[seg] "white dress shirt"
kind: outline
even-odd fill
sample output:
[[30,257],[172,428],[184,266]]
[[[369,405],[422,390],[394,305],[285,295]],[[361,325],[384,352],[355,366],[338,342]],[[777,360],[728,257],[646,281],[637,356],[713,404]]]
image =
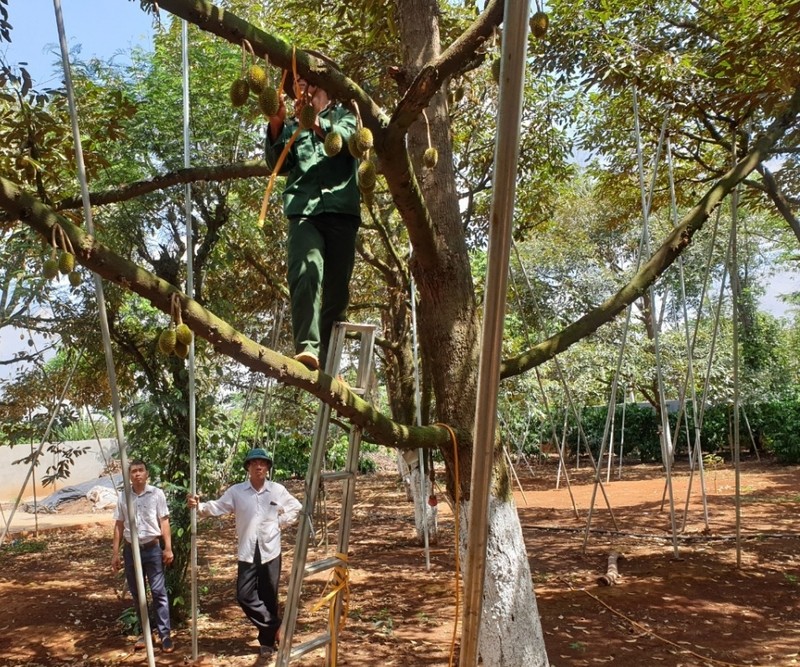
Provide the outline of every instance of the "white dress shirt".
[[[162,535],[160,520],[165,517],[170,516],[165,496],[162,490],[148,483],[141,494],[137,494],[130,488],[133,499],[138,537],[140,544],[149,542]],[[124,524],[124,538],[127,542],[131,542],[130,522],[128,516],[128,510],[124,493],[120,493],[114,515],[114,520],[122,520]]]
[[281,552],[281,528],[295,521],[302,507],[301,503],[289,493],[283,485],[266,480],[261,490],[256,490],[249,480],[229,487],[219,499],[200,503],[198,507],[199,516],[220,516],[231,513],[235,514],[238,543],[238,560],[250,563],[254,562],[255,548],[258,543],[262,563],[276,558]]

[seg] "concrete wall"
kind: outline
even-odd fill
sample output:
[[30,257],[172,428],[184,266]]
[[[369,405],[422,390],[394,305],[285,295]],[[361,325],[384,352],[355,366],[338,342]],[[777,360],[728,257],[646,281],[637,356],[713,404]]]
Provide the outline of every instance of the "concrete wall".
[[[118,449],[116,439],[95,439],[66,443],[72,447],[90,447],[86,453],[76,457],[69,478],[56,481],[55,485],[41,486],[41,478],[46,472],[48,467],[56,464],[56,456],[48,451],[48,444],[44,446],[33,476],[29,481],[22,496],[23,501],[34,500],[33,478],[36,483],[35,493],[39,500],[62,488],[94,479],[102,475],[107,459],[117,458]],[[31,453],[31,445],[19,445],[12,447],[5,445],[0,447],[0,501],[4,502],[15,501],[30,469],[30,465],[25,463],[12,464]],[[39,442],[32,446],[34,451],[38,448]]]

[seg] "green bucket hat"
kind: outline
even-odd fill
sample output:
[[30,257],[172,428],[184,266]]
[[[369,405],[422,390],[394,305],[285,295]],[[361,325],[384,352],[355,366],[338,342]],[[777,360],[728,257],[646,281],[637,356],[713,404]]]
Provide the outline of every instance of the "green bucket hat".
[[273,460],[271,454],[267,452],[264,448],[254,448],[249,451],[246,456],[244,462],[245,468],[247,468],[249,462],[256,459],[266,460],[272,466]]

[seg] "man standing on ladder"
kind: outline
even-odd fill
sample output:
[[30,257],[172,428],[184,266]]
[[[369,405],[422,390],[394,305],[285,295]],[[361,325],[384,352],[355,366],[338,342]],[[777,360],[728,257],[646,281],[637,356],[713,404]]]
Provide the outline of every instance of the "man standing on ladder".
[[276,639],[281,623],[278,606],[278,588],[281,566],[281,529],[295,521],[302,506],[282,485],[268,480],[273,461],[264,448],[254,448],[247,453],[244,464],[249,480],[229,487],[218,500],[199,502],[199,495],[189,496],[187,500],[189,508],[197,507],[199,516],[219,516],[235,513],[238,545],[237,600],[248,618],[257,627],[261,657],[271,658],[275,650]]
[[[333,322],[345,321],[349,297],[349,284],[354,265],[356,237],[360,224],[360,193],[357,182],[357,161],[347,149],[348,142],[356,130],[356,118],[351,112],[331,99],[323,89],[298,78],[299,96],[295,103],[295,120],[286,120],[286,107],[281,99],[276,115],[270,117],[266,145],[266,161],[272,168],[297,129],[303,107],[310,106],[316,111],[313,126],[298,132],[279,173],[288,177],[283,195],[285,216],[289,219],[287,273],[290,295],[295,358],[313,371],[324,365]],[[329,156],[326,138],[335,133],[341,138],[338,152]],[[293,90],[293,85],[288,83],[287,90]]]

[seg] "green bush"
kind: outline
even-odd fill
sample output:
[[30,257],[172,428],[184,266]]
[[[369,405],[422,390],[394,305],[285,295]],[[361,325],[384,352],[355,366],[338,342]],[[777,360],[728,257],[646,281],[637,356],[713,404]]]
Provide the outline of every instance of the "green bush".
[[[743,452],[751,450],[750,437],[744,417],[746,415],[759,448],[775,455],[778,462],[786,464],[800,464],[800,401],[772,401],[744,406],[740,424],[740,441]],[[627,404],[625,411],[624,456],[637,455],[642,462],[657,462],[661,460],[661,448],[659,436],[660,420],[652,408],[635,404]],[[721,404],[705,408],[701,433],[701,446],[704,453],[725,455],[729,453],[732,416],[732,405]],[[598,455],[604,432],[607,414],[607,407],[593,407],[582,410],[581,426],[594,456]],[[685,455],[688,451],[685,429],[687,421],[692,445],[694,440],[694,419],[691,406],[687,406],[687,417],[681,417],[681,434],[675,455]],[[574,416],[570,415],[567,438],[567,453],[574,456],[579,438],[579,432]],[[614,450],[618,454],[622,422],[622,407],[618,405],[615,420]],[[674,437],[678,413],[669,413],[670,430]],[[557,424],[563,424],[563,411],[553,416]]]
[[[770,452],[774,454],[778,462],[786,464],[800,464],[800,401],[773,401],[747,406],[746,413],[752,430],[759,446],[763,446]],[[742,423],[742,430],[747,428]]]

